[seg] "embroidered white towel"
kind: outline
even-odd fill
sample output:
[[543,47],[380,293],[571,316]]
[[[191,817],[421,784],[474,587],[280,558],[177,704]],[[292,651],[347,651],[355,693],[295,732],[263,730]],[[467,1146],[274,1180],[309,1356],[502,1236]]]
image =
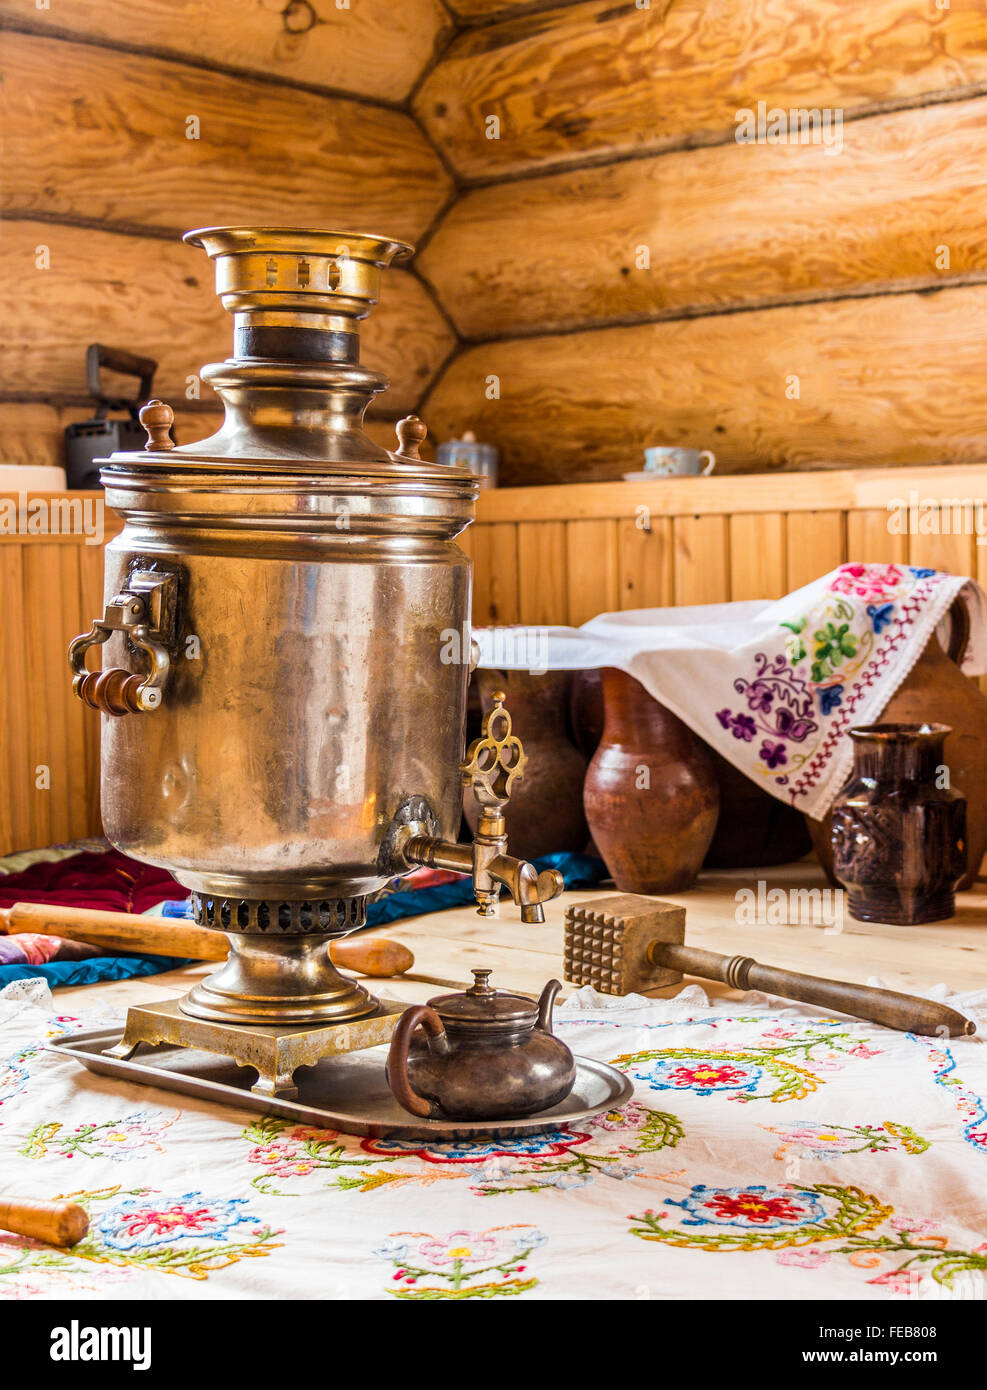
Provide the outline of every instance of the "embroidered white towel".
[[580,627],[477,629],[481,666],[502,669],[585,669],[609,666],[624,670],[740,770],[772,794],[817,818],[823,817],[849,773],[853,749],[844,734],[851,727],[876,722],[961,590],[970,614],[970,638],[962,669],[969,675],[987,672],[987,597],[975,581],[918,566],[846,564],[782,599],[602,614]]

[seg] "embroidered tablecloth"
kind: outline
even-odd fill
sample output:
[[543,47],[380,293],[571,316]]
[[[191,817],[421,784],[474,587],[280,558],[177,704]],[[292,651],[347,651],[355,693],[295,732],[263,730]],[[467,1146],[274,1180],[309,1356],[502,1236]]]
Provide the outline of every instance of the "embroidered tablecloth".
[[611,666],[626,671],[724,757],[767,792],[815,818],[823,818],[849,774],[853,755],[848,729],[877,721],[958,595],[962,593],[970,619],[970,634],[961,669],[970,676],[987,672],[987,597],[975,581],[931,569],[904,565],[850,563],[775,601],[760,600],[603,614],[578,627],[476,629],[480,666],[502,669],[585,669]]
[[[90,1234],[68,1252],[0,1233],[0,1295],[9,1298],[170,1298],[551,1299],[984,1297],[987,1290],[987,1053],[981,1041],[928,1039],[813,1014],[753,995],[739,1005],[711,1007],[696,986],[670,1001],[608,1000],[583,989],[559,1011],[559,1033],[576,1052],[611,1062],[634,1079],[634,1100],[575,1129],[519,1140],[443,1145],[362,1140],[98,1077],[46,1049],[46,1040],[104,1021],[55,1017],[47,989],[20,984],[0,993],[0,1188],[11,1197],[72,1196],[90,1212]],[[952,1000],[987,1027],[986,993]]]

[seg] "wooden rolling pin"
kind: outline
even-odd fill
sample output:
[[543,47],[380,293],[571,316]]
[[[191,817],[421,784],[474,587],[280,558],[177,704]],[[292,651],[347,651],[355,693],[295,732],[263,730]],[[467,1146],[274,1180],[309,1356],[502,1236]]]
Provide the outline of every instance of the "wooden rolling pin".
[[[27,932],[52,935],[93,945],[129,952],[181,957],[207,961],[225,961],[230,948],[225,934],[175,919],[144,916],[71,906],[27,903],[17,903],[0,911],[0,934]],[[402,944],[386,938],[366,937],[334,940],[329,950],[334,965],[368,976],[386,978],[406,973],[414,963],[413,953]]]
[[67,1247],[75,1245],[85,1237],[89,1227],[89,1218],[84,1208],[77,1204],[65,1201],[0,1199],[0,1229],[58,1246]]

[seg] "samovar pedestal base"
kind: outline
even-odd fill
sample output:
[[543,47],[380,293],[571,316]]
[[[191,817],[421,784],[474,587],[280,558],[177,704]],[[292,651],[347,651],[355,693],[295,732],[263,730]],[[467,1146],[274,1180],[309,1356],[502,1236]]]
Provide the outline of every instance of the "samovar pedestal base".
[[177,998],[129,1008],[123,1039],[105,1055],[128,1060],[142,1044],[153,1046],[164,1044],[189,1048],[231,1058],[237,1065],[255,1068],[259,1080],[250,1088],[256,1095],[293,1099],[298,1095],[293,1073],[299,1066],[313,1066],[322,1059],[386,1044],[407,1004],[390,1000],[374,1000],[368,995],[374,1012],[362,1018],[329,1024],[317,1023],[277,1026],[214,1021],[191,1016],[183,1007],[187,999]]

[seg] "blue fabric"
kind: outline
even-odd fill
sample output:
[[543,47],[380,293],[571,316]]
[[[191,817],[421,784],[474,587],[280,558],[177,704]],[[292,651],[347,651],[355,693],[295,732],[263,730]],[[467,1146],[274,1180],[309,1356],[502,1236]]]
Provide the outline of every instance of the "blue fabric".
[[[459,881],[418,889],[396,892],[367,907],[367,926],[376,926],[449,908],[469,905],[474,902],[472,879],[465,877]],[[593,887],[609,875],[602,859],[580,853],[560,852],[544,856],[533,862],[539,872],[549,869],[557,869],[563,874],[566,890],[572,890]],[[166,917],[186,918],[190,916],[189,900],[165,903],[162,914]]]
[[100,956],[76,961],[54,961],[41,964],[17,964],[0,966],[0,987],[17,980],[43,977],[53,989],[60,986],[79,985],[146,976],[178,968],[191,962],[183,958],[173,958],[158,956],[130,956],[122,957]]

